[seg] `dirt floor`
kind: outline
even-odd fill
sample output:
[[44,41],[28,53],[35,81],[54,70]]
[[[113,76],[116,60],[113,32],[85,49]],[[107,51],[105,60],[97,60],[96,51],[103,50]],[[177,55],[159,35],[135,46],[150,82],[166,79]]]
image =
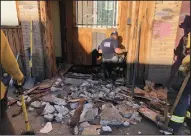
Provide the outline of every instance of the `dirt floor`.
[[[131,125],[128,127],[123,127],[115,128],[117,127],[112,127],[113,131],[109,134],[116,135],[126,135],[128,134],[133,135],[137,135],[139,131],[140,131],[142,135],[158,135],[160,134],[159,130],[154,123],[144,118],[143,118],[141,122],[136,125]],[[16,104],[12,106],[7,110],[10,119],[13,124],[13,126],[15,129],[16,134],[21,134],[21,132],[25,130],[25,127],[23,114],[21,114],[18,116],[13,118],[12,115],[15,111],[19,109],[19,108]],[[29,119],[31,126],[31,127],[35,132],[36,134],[40,134],[39,132],[40,130],[46,123],[42,117],[38,116],[36,117],[34,113],[32,112],[31,114],[29,111]],[[53,127],[53,130],[48,134],[53,135],[70,135],[69,126],[68,127],[66,123],[63,124],[59,123],[52,123]]]

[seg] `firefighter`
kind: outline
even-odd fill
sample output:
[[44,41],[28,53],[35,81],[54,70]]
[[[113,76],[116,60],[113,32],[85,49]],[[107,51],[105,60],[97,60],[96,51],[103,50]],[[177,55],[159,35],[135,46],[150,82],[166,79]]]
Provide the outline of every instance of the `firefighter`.
[[[189,107],[190,104],[189,99],[190,95],[191,97],[191,79],[189,79],[184,91],[176,108],[170,120],[169,127],[173,128],[173,129],[174,134],[182,134],[181,128],[185,120],[185,116],[188,116],[189,118],[189,111],[187,111]],[[181,76],[182,77],[180,82],[173,87],[173,88],[175,91],[179,90],[182,84],[185,77],[188,73],[190,70],[190,54],[183,59],[182,64],[179,69]],[[190,32],[188,35],[188,41],[187,48],[190,49]]]
[[[24,82],[24,77],[22,73],[19,68],[19,66],[13,53],[11,49],[7,39],[2,30],[1,31],[1,35],[0,56],[0,66],[1,64],[0,72],[2,75],[2,68],[9,74],[11,75],[16,83],[17,84],[14,84],[17,90],[22,91],[24,89],[21,89],[22,86]],[[7,109],[7,89],[6,85],[2,82],[2,76],[1,74],[1,78],[0,89],[1,87],[0,94],[0,131],[0,135],[10,135],[15,134],[12,124],[9,119],[6,111]],[[21,93],[23,92],[19,92]]]

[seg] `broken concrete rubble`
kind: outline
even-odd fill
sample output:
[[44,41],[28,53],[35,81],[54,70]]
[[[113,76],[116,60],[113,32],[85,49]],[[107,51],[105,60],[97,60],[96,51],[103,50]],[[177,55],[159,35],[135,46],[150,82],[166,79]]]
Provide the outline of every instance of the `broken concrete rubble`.
[[40,108],[41,106],[41,102],[39,101],[35,101],[31,103],[31,107],[36,108]]
[[34,107],[33,109],[31,106],[29,106],[28,111],[30,112],[34,111]]
[[54,113],[55,109],[54,106],[53,106],[48,103],[47,103],[44,109],[43,113],[44,115],[49,114],[50,114]]
[[126,121],[124,123],[123,121],[123,126],[127,127],[128,125],[129,127],[130,123]]
[[102,131],[105,132],[112,132],[112,131],[111,127],[107,126],[102,126]]
[[[49,89],[51,89],[50,94],[42,98],[41,105],[45,105],[43,113],[43,118],[47,121],[61,123],[67,122],[67,119],[72,119],[74,115],[75,125],[71,125],[69,126],[75,128],[74,133],[79,135],[81,131],[83,135],[86,134],[99,134],[100,128],[106,132],[111,132],[112,130],[110,127],[121,125],[122,126],[127,127],[131,124],[135,124],[141,121],[142,118],[140,117],[138,111],[144,104],[142,101],[140,105],[135,102],[134,99],[129,99],[130,92],[129,94],[130,89],[125,86],[122,86],[125,80],[121,79],[116,81],[117,85],[113,84],[112,81],[107,81],[87,79],[86,80],[69,78],[60,78],[55,81]],[[157,97],[161,99],[165,97],[165,93],[158,93],[157,90],[148,92],[137,87],[135,90],[135,95],[140,95],[150,97]],[[86,104],[82,104],[81,109],[77,110],[79,105],[79,101],[71,101],[75,98],[81,98],[79,97],[86,98]],[[58,98],[58,94],[62,94],[62,97]],[[79,74],[77,73],[72,76],[76,76]],[[65,93],[66,91],[67,96],[65,97]],[[95,125],[101,125],[99,127]]]
[[79,79],[69,78],[65,78],[64,83],[66,84],[77,85],[81,85],[84,81],[85,80]]
[[117,105],[116,107],[121,115],[126,118],[130,118],[133,114],[134,110],[135,111],[132,107],[124,105],[125,104],[119,104],[121,105]]
[[65,106],[54,105],[55,108],[58,112],[59,113],[63,115],[64,116],[69,113],[69,112],[68,108],[64,107]]
[[79,126],[80,131],[83,131],[83,129],[90,126],[90,124],[86,121],[87,122],[82,122]]
[[118,110],[110,103],[106,103],[108,104],[104,104],[102,107],[102,112],[100,114],[101,119],[100,122],[101,125],[122,125],[123,123],[123,118],[120,114]]
[[52,121],[54,117],[54,115],[52,114],[47,114],[43,116],[46,121],[52,122]]
[[64,89],[60,88],[59,88],[52,86],[51,89],[52,92],[58,91],[62,91]]
[[54,114],[56,122],[60,123],[61,121],[62,123],[63,115],[64,114],[59,113],[58,114]]
[[77,108],[79,103],[77,102],[73,102],[75,103],[70,103],[70,107],[72,110]]
[[42,99],[43,101],[53,103],[59,105],[63,105],[63,106],[67,105],[66,101],[64,99],[58,98],[52,95],[48,95],[50,96],[44,96]]

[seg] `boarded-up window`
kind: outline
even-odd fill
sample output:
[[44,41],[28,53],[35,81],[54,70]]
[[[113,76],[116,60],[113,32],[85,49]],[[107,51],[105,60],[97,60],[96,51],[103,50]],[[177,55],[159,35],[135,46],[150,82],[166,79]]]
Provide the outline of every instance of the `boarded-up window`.
[[17,15],[16,2],[14,1],[1,1],[1,25],[4,26],[18,26],[18,19]]
[[75,23],[74,25],[78,27],[116,27],[117,25],[117,1],[75,1],[76,11],[76,15],[75,13],[76,19]]

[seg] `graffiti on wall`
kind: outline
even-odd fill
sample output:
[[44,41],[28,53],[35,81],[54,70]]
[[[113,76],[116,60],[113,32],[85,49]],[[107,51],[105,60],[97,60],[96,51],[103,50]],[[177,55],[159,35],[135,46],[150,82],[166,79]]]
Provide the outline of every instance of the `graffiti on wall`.
[[163,38],[167,37],[171,35],[172,27],[171,23],[162,21],[160,20],[156,20],[154,23],[153,31],[153,35],[155,39],[165,39]]

